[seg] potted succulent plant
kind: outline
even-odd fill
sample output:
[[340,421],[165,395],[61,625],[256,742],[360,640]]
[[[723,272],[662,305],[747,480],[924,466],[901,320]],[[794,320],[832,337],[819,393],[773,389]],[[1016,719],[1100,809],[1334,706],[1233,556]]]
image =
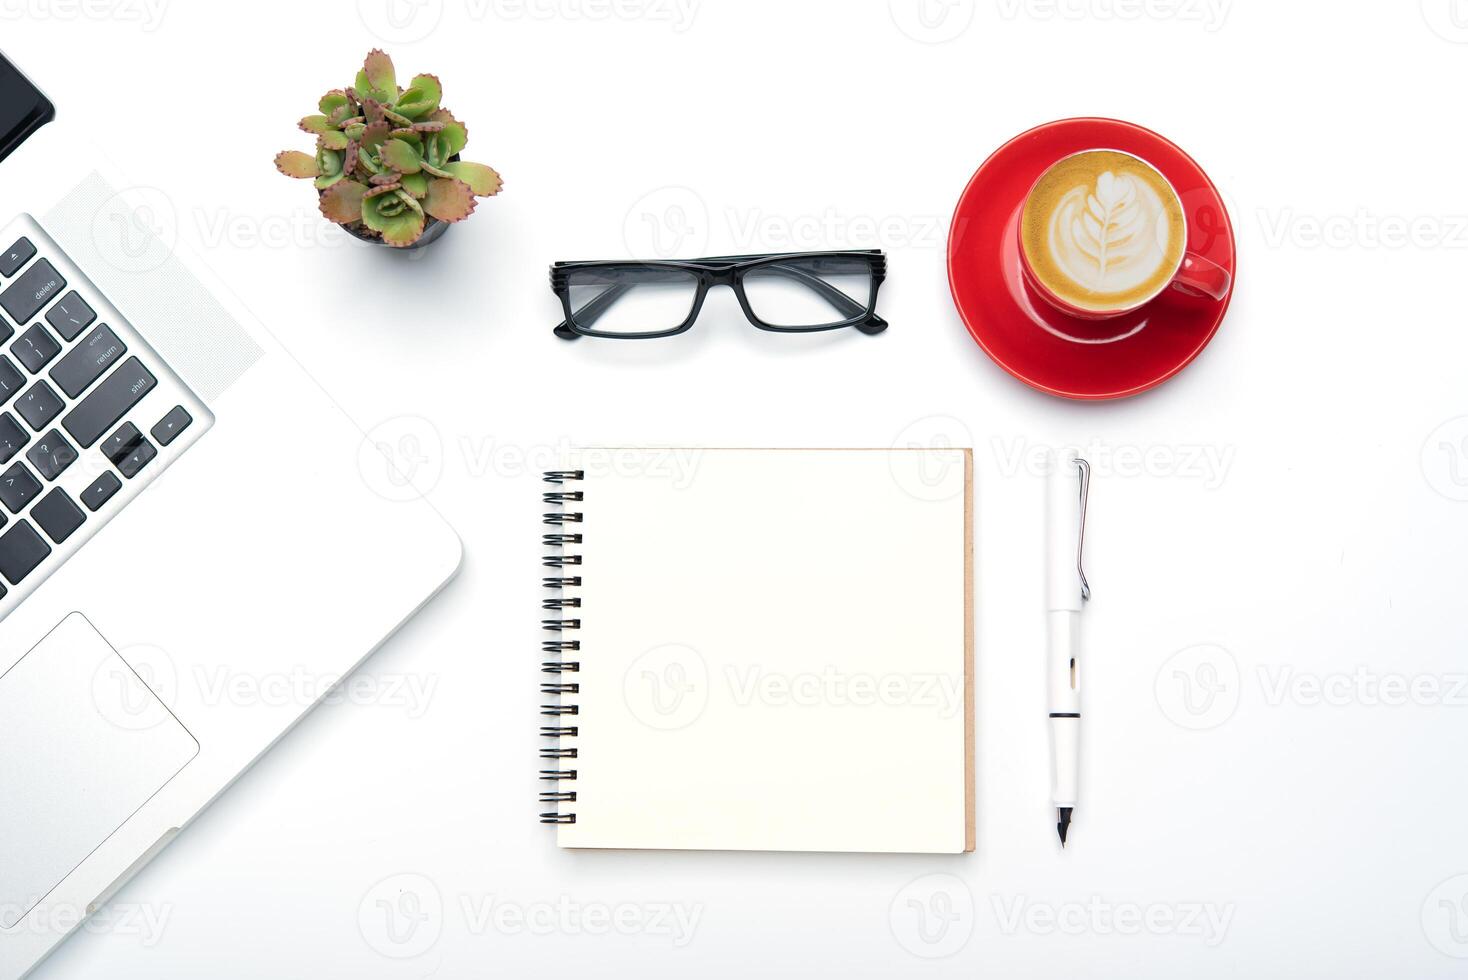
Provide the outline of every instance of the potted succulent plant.
[[328,92],[318,101],[319,114],[308,115],[297,124],[302,130],[316,136],[316,153],[286,150],[275,157],[276,169],[290,177],[314,180],[322,214],[358,238],[399,248],[422,247],[440,236],[450,223],[461,221],[475,210],[478,198],[498,194],[503,182],[493,168],[459,159],[467,141],[467,128],[441,105],[442,88],[435,75],[416,75],[405,89],[398,86],[392,61],[381,49],[369,52],[353,86]]

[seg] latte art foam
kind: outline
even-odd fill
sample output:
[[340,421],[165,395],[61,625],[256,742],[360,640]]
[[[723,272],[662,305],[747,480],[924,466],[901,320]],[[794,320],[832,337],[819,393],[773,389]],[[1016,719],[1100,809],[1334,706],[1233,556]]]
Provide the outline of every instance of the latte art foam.
[[1165,179],[1141,159],[1117,151],[1099,150],[1080,153],[1058,162],[1041,178],[1027,199],[1022,216],[1021,243],[1034,275],[1054,294],[1078,308],[1100,312],[1124,309],[1151,298],[1171,280],[1181,260],[1186,235],[1179,201]]

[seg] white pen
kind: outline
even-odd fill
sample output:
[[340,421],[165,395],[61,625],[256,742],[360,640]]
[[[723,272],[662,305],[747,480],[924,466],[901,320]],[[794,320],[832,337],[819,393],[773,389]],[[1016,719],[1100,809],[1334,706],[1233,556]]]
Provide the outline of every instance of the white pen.
[[1070,451],[1050,454],[1046,492],[1047,578],[1046,589],[1048,700],[1052,755],[1052,797],[1057,810],[1057,833],[1064,848],[1078,795],[1080,740],[1081,674],[1079,632],[1080,612],[1091,594],[1082,565],[1086,511],[1090,479],[1090,465]]

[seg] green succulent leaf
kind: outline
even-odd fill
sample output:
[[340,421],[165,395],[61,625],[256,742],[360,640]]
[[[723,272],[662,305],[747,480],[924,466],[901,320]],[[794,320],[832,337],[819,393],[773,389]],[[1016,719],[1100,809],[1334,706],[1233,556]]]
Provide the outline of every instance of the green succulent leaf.
[[352,100],[344,90],[332,90],[323,95],[317,104],[321,113],[329,117],[340,107],[352,105]]
[[[436,133],[425,135],[425,142],[428,148],[426,155],[434,165],[441,164],[461,150],[467,139],[467,132],[448,109],[440,108],[430,115],[424,124],[436,127]],[[441,134],[451,126],[459,126],[459,130],[453,135],[446,137]]]
[[382,161],[388,166],[402,174],[418,173],[422,166],[422,161],[419,152],[409,143],[400,139],[389,139],[381,145],[380,153]]
[[385,193],[372,193],[364,198],[362,206],[362,220],[367,226],[380,234],[384,242],[395,247],[404,247],[413,243],[421,236],[426,222],[425,216],[412,197],[397,190],[390,191],[386,188],[381,188]]
[[341,224],[349,224],[363,221],[362,202],[368,190],[366,186],[358,182],[349,180],[341,180],[325,191],[320,197],[320,210],[328,220]]
[[360,141],[366,128],[365,124],[359,122],[346,125],[343,130],[349,140]]
[[393,103],[397,99],[399,92],[395,77],[395,69],[391,58],[380,49],[373,49],[366,57],[363,67],[357,78],[357,87],[360,92],[365,87],[371,90],[372,97],[385,104]]
[[307,133],[320,134],[329,131],[331,126],[326,116],[322,115],[309,115],[299,120],[298,127]]
[[315,182],[316,187],[323,190],[342,180],[345,175],[343,170],[341,153],[322,145],[318,147],[316,162],[319,174]]
[[459,180],[438,178],[429,182],[427,196],[423,203],[423,210],[432,217],[448,222],[456,222],[468,217],[474,210],[477,204],[473,192],[468,185]]
[[301,151],[289,150],[279,153],[275,158],[275,165],[279,172],[287,176],[300,179],[315,178],[321,174],[316,159],[312,156]]
[[390,106],[384,105],[382,108],[384,118],[400,127],[410,127],[414,121],[396,111]]
[[358,141],[363,152],[376,154],[382,143],[389,138],[390,129],[386,123],[381,121],[372,123],[365,127],[364,131]]
[[408,191],[413,197],[421,201],[428,194],[429,178],[424,172],[402,175],[401,182],[403,189]]
[[421,155],[423,151],[423,140],[421,135],[414,130],[409,128],[398,128],[391,131],[390,137],[394,139],[399,139],[410,144]]
[[444,128],[440,131],[439,135],[444,155],[443,159],[446,160],[459,153],[466,147],[468,138],[467,129],[463,124],[455,120],[445,121]]
[[346,149],[350,141],[346,134],[335,130],[330,130],[321,134],[319,138],[320,145],[332,150],[342,151]]
[[467,185],[476,196],[492,196],[499,192],[503,183],[502,179],[496,171],[486,165],[464,161],[444,163],[443,169],[453,177]]
[[426,74],[414,77],[408,87],[397,100],[396,108],[399,113],[411,119],[422,119],[437,110],[442,93],[441,84],[435,76]]

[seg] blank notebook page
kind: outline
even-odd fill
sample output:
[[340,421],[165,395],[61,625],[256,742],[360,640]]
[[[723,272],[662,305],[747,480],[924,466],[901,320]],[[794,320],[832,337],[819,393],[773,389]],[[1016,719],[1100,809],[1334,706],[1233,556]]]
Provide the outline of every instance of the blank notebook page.
[[585,518],[560,530],[582,533],[583,543],[565,548],[582,555],[579,607],[565,612],[579,621],[578,673],[559,677],[580,687],[561,699],[579,713],[555,720],[577,730],[558,744],[578,752],[558,764],[577,776],[552,788],[575,791],[576,800],[559,804],[576,819],[557,828],[559,845],[573,847],[915,852],[959,852],[972,849],[971,714],[971,454],[965,450],[585,450],[567,461],[585,477],[560,489],[583,491],[584,499],[565,506]]

